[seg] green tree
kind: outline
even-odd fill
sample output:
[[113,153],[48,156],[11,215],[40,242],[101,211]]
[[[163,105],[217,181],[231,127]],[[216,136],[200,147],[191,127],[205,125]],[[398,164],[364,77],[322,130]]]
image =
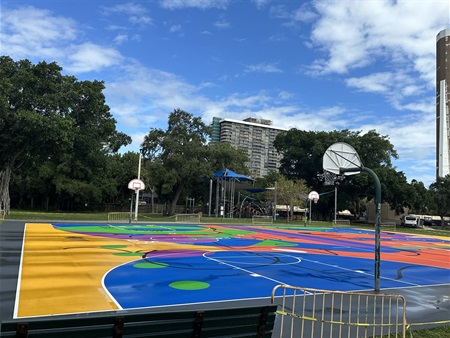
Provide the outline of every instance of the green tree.
[[[21,176],[23,182],[27,182],[33,186],[46,186],[46,196],[56,198],[56,205],[60,200],[75,199],[82,201],[100,201],[106,195],[113,193],[113,186],[107,173],[105,157],[132,141],[128,136],[115,130],[115,121],[111,116],[103,94],[104,84],[99,81],[78,81],[74,76],[65,76],[61,74],[62,68],[55,63],[41,62],[34,65],[26,59],[16,62],[4,55],[0,60],[0,204],[4,205],[8,213],[10,208],[9,188],[12,172]],[[38,178],[32,178],[33,169],[40,174]]]
[[[122,204],[127,203],[129,198],[134,196],[134,191],[128,190],[128,183],[133,179],[137,178],[139,163],[139,153],[133,152],[128,152],[121,154],[113,154],[108,157],[108,162],[107,167],[109,171],[108,175],[115,186],[115,195],[110,196],[109,203]],[[145,166],[141,165],[141,179],[146,185],[148,187],[149,178]]]
[[413,186],[408,184],[406,177],[403,172],[397,172],[394,168],[386,166],[381,166],[376,169],[376,173],[380,181],[383,201],[387,201],[395,212],[398,215],[403,213],[405,207],[411,209],[413,205],[417,206],[414,202],[416,199],[415,190]]
[[[275,189],[271,191],[272,193],[269,199],[271,201],[277,205],[285,205],[287,209],[293,211],[292,206],[305,206],[305,204],[309,190],[304,180],[300,179],[296,180],[291,180],[287,179],[283,176],[279,176],[275,184]],[[289,221],[291,215],[287,211],[287,220]]]
[[431,198],[434,204],[434,212],[441,217],[441,222],[444,223],[444,216],[450,216],[450,175],[446,175],[445,177],[438,177],[435,182],[430,185],[430,192]]
[[413,179],[409,185],[410,194],[409,192],[407,199],[410,204],[412,212],[418,214],[429,214],[432,209],[432,202],[430,199],[430,193],[429,191],[422,182]]
[[158,195],[170,202],[170,209],[169,214],[173,215],[175,212],[175,207],[180,197],[182,192],[186,187],[193,186],[197,182],[210,174],[210,167],[207,160],[207,140],[210,134],[210,128],[201,121],[201,118],[194,116],[180,109],[176,109],[169,115],[168,122],[168,127],[165,131],[158,128],[152,128],[144,140],[141,146],[142,153],[147,160],[148,168],[157,189]]
[[247,175],[251,174],[246,164],[249,160],[247,152],[239,148],[236,148],[229,144],[225,143],[217,142],[219,143],[208,143],[207,156],[208,161],[211,167],[211,170],[216,171],[222,169],[230,169],[243,175]]
[[[304,179],[307,185],[320,192],[330,188],[324,187],[324,182],[319,179],[318,174],[323,172],[323,156],[327,148],[335,142],[345,142],[353,146],[361,159],[363,165],[373,170],[389,180],[386,179],[382,196],[383,200],[389,202],[392,208],[399,210],[407,203],[403,198],[396,198],[395,189],[401,187],[402,192],[407,189],[407,183],[402,172],[397,174],[392,165],[392,158],[398,158],[397,153],[387,136],[383,136],[372,130],[364,134],[360,131],[351,131],[347,130],[327,132],[306,131],[292,129],[287,132],[279,135],[275,138],[274,146],[283,156],[281,162],[280,173],[291,179]],[[372,180],[367,174],[347,176],[339,185],[339,205],[350,205],[352,209],[357,210],[360,200],[366,197],[373,197],[375,193]],[[319,201],[318,208],[322,215],[328,214],[327,210],[333,209],[334,200],[331,193],[326,195]],[[396,187],[390,186],[387,181],[396,182]]]
[[191,114],[180,109],[175,109],[169,116],[167,129],[151,128],[141,146],[142,153],[146,159],[146,167],[149,174],[149,184],[154,187],[160,200],[170,203],[169,214],[174,214],[178,200],[188,197],[193,197],[198,201],[206,201],[209,193],[209,181],[216,170],[228,168],[245,175],[249,172],[245,165],[248,160],[247,154],[241,150],[224,143],[208,144],[211,131],[211,127],[202,122],[201,118],[195,117]]
[[208,143],[206,149],[206,159],[209,167],[208,171],[208,175],[201,178],[189,186],[186,190],[186,197],[193,197],[200,204],[206,205],[205,201],[209,202],[210,180],[212,179],[212,175],[219,170],[224,169],[230,169],[242,175],[249,175],[250,171],[245,164],[250,161],[246,152],[229,144],[220,142],[218,143]]
[[10,209],[10,200],[9,189],[11,177],[14,171],[25,163],[40,162],[51,156],[60,156],[57,154],[66,152],[72,146],[75,135],[74,129],[75,121],[70,115],[70,105],[64,94],[68,92],[68,88],[74,80],[70,77],[65,77],[60,74],[61,68],[54,63],[47,64],[43,62],[33,66],[27,59],[17,62],[6,56],[1,56],[0,61],[0,179],[0,206],[3,205],[7,215]]

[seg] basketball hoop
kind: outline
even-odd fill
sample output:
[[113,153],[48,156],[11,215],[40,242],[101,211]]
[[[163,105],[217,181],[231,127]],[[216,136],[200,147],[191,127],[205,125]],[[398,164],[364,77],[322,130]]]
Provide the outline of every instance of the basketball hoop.
[[319,195],[316,191],[312,191],[308,194],[308,198],[310,201],[314,201],[314,203],[317,203],[319,199]]
[[323,167],[324,171],[332,172],[337,175],[341,175],[342,169],[351,169],[353,170],[348,170],[343,173],[345,175],[354,175],[360,173],[358,169],[362,168],[362,164],[358,154],[354,148],[348,144],[343,142],[337,142],[330,146],[326,151],[323,157]]
[[145,190],[145,186],[144,182],[139,179],[132,179],[128,184],[128,189],[136,191],[140,191]]

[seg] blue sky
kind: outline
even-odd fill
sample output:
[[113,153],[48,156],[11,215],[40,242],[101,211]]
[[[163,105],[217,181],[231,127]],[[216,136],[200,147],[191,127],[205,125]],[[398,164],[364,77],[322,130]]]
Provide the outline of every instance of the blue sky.
[[382,135],[388,135],[400,157],[393,164],[407,175],[408,181],[415,179],[428,185],[435,180],[435,56],[436,34],[450,25],[449,0],[337,0],[149,0],[145,1],[85,0],[2,0],[0,18],[0,54],[10,56],[15,60],[28,59],[35,63],[44,60],[48,62],[56,61],[67,73],[81,80],[103,80],[106,86],[105,95],[119,129],[133,138],[133,144],[124,150],[136,151],[150,128],[166,128],[168,114],[178,108],[200,117],[209,124],[214,116],[237,119],[252,117],[270,119],[276,127],[329,131],[345,129],[366,131],[374,129]]

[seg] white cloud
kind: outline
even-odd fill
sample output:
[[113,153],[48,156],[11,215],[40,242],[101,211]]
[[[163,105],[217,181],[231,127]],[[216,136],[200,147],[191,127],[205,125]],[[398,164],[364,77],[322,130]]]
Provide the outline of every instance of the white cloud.
[[393,74],[388,72],[384,72],[380,73],[374,73],[364,77],[356,78],[350,78],[346,80],[347,85],[358,89],[362,91],[369,92],[387,93],[390,88],[390,84],[392,80]]
[[[2,9],[2,16],[0,38],[0,43],[2,47],[2,52],[17,60],[26,58],[36,62],[44,60],[48,62],[56,62],[67,70],[76,74],[93,71],[97,72],[105,68],[119,65],[123,60],[123,56],[115,48],[104,45],[98,45],[91,42],[80,42],[83,33],[82,28],[76,21],[52,15],[50,11],[29,7],[21,7],[14,10]],[[125,35],[117,35],[115,41],[119,44],[127,39]]]
[[272,0],[252,0],[252,1],[256,6],[258,9],[262,9],[268,5],[271,1]]
[[60,50],[60,46],[74,41],[79,33],[77,28],[77,24],[73,20],[53,15],[50,11],[38,9],[33,7],[21,7],[12,11],[7,8],[2,8],[2,18],[0,22],[0,42],[2,53],[7,54],[14,59],[22,59],[27,58],[33,60],[40,59],[47,59],[54,60],[64,56],[64,51]]
[[181,25],[175,25],[171,26],[169,30],[171,34],[172,33],[175,33],[181,31]]
[[114,41],[115,43],[120,45],[125,42],[128,41],[128,35],[126,34],[118,34],[114,39]]
[[362,67],[375,62],[380,58],[387,58],[394,62],[410,63],[421,76],[429,79],[429,70],[423,65],[429,65],[433,59],[435,44],[435,37],[438,31],[447,25],[449,9],[449,0],[421,1],[414,1],[414,4],[406,0],[392,1],[388,0],[368,1],[349,0],[343,1],[323,1],[319,0],[314,2],[316,11],[320,14],[320,19],[315,22],[311,35],[312,42],[317,46],[326,50],[328,55],[326,59],[316,61],[310,69],[316,74],[337,73],[345,73],[350,69]]
[[214,24],[215,27],[219,29],[226,29],[230,27],[230,23],[227,21],[223,19],[216,21]]
[[[429,105],[426,106],[426,110],[424,110],[423,101],[424,99],[421,97],[427,89],[426,83],[419,81],[408,73],[399,70],[394,72],[384,72],[374,73],[358,78],[354,77],[346,79],[345,82],[349,87],[356,88],[358,91],[370,93],[375,93],[384,95],[394,108],[398,110],[403,110],[408,109],[413,110],[417,110],[417,107],[421,107],[421,111],[431,112],[433,108]],[[415,104],[411,102],[403,103],[408,100],[413,100],[417,102]]]
[[274,64],[264,63],[259,63],[261,64],[248,65],[244,68],[246,73],[251,73],[255,72],[260,73],[282,73],[282,70],[279,68]]
[[73,52],[68,57],[68,63],[66,67],[70,72],[81,73],[93,71],[99,72],[105,68],[120,64],[123,59],[122,55],[115,49],[105,46],[96,45],[91,43],[85,43],[83,44],[73,46]]
[[214,8],[225,9],[229,4],[231,0],[160,0],[160,6],[163,8],[172,10],[188,8],[209,9]]
[[298,9],[294,10],[288,8],[284,5],[277,2],[276,1],[276,5],[272,5],[270,8],[269,13],[272,18],[283,19],[289,22],[284,25],[291,26],[296,23],[301,22],[311,22],[319,16],[313,9],[310,2],[305,3],[301,5]]
[[122,3],[124,4],[113,5],[115,6],[106,7],[106,6],[102,7],[103,14],[107,15],[116,14],[123,14],[128,15],[128,21],[133,24],[146,25],[152,24],[152,19],[147,15],[147,11],[145,7],[139,4],[133,3]]

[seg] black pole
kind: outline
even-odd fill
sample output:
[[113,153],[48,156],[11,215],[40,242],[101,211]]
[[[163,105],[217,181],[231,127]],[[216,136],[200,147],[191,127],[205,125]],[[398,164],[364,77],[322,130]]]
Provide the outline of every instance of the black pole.
[[363,171],[368,173],[374,179],[376,191],[375,196],[375,209],[376,213],[375,220],[375,259],[374,288],[375,292],[380,292],[380,239],[381,217],[381,185],[378,177],[373,170],[365,167],[360,168],[340,168],[340,173],[350,172]]

